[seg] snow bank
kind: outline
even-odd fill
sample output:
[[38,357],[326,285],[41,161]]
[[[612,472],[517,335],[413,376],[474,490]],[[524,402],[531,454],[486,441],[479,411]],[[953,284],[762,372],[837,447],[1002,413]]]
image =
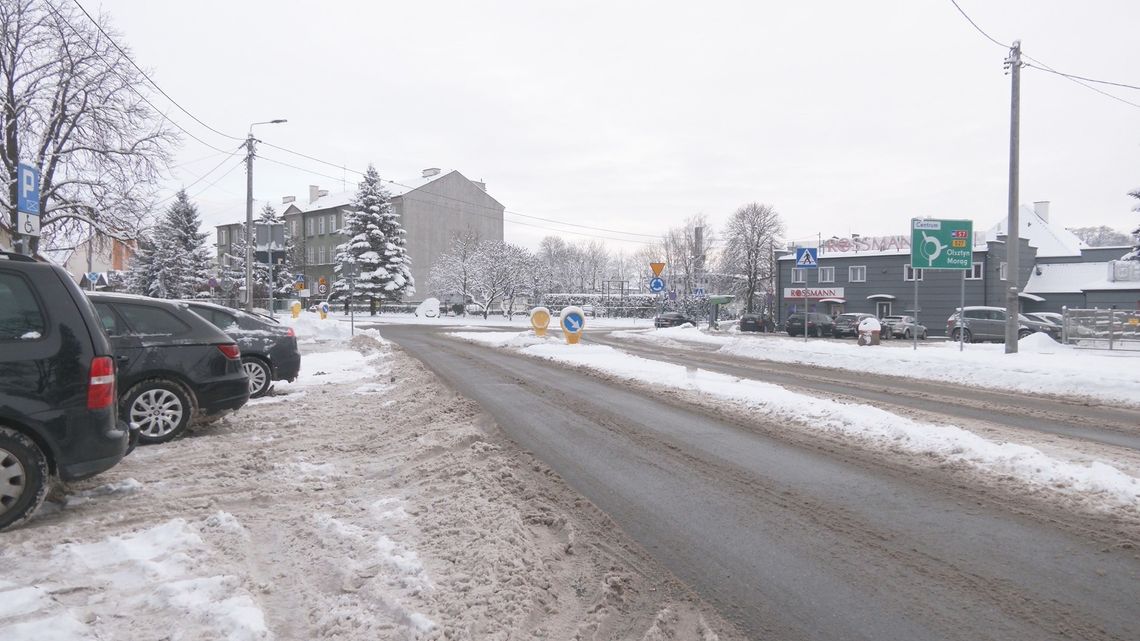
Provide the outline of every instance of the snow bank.
[[1018,354],[1005,354],[1002,344],[967,344],[961,353],[956,342],[920,342],[918,350],[912,349],[911,343],[899,341],[876,347],[860,347],[852,341],[807,340],[767,336],[728,336],[708,334],[697,329],[681,327],[649,331],[613,332],[615,338],[674,345],[681,341],[720,347],[719,353],[754,359],[807,364],[824,368],[834,368],[937,381],[992,389],[1083,397],[1140,407],[1140,357],[1136,354],[1079,350],[1056,342],[1042,334],[1033,334],[1020,341]]
[[349,382],[371,377],[377,374],[376,364],[384,358],[384,354],[374,354],[367,356],[355,350],[340,350],[336,351],[303,354],[301,372],[297,380],[292,383],[281,381],[274,384],[287,393],[292,388],[301,388],[320,385]]
[[299,343],[311,343],[348,340],[351,336],[349,325],[340,322],[331,316],[323,320],[316,313],[302,312],[300,316],[295,319],[290,316],[281,316],[281,324],[293,328]]
[[[607,346],[546,343],[519,348],[524,354],[568,364],[585,367],[630,381],[695,392],[740,403],[764,413],[808,428],[839,432],[866,440],[883,447],[895,448],[917,454],[934,455],[949,461],[964,463],[998,476],[1011,476],[1026,482],[1060,491],[1097,495],[1110,505],[1140,506],[1140,480],[1102,462],[1085,463],[1054,458],[1033,447],[1012,443],[996,443],[956,426],[921,423],[868,405],[843,403],[792,392],[780,386],[633,356]],[[496,340],[483,333],[465,338],[491,344]]]
[[466,340],[483,343],[496,347],[503,347],[518,348],[549,343],[560,344],[565,342],[560,330],[548,331],[547,336],[538,338],[532,330],[517,333],[507,332],[452,332],[450,335]]
[[[204,544],[200,532],[210,524],[193,524],[183,519],[174,519],[146,529],[90,542],[67,543],[55,546],[47,555],[34,556],[28,543],[18,549],[6,548],[0,557],[12,571],[5,571],[10,576],[19,576],[21,583],[0,582],[0,621],[3,625],[5,641],[82,640],[102,638],[100,622],[128,614],[139,621],[165,626],[192,627],[205,638],[251,641],[269,638],[262,611],[237,577],[208,572],[209,547]],[[70,594],[70,598],[55,598],[55,594]]]

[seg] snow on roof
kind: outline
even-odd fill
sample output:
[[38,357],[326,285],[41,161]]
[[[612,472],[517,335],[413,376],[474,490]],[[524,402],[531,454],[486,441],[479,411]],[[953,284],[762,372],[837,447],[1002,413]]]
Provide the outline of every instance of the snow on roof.
[[[1085,245],[1082,241],[1069,231],[1058,226],[1052,226],[1046,219],[1041,217],[1034,208],[1022,204],[1019,213],[1019,236],[1028,240],[1029,244],[1037,248],[1037,257],[1080,256],[1081,250]],[[990,237],[1007,234],[1007,219],[1003,218],[987,232]]]
[[[392,198],[398,197],[427,185],[454,172],[456,170],[442,170],[437,175],[392,181],[382,178],[383,186]],[[323,210],[346,206],[350,204],[358,190],[354,190],[332,193],[321,197],[311,203],[304,203],[297,201],[291,204],[297,206],[301,211],[306,212]]]
[[1080,293],[1090,283],[1108,284],[1108,277],[1109,263],[1103,262],[1082,262],[1080,263],[1051,263],[1043,264],[1039,263],[1031,274],[1024,291],[1028,293]]

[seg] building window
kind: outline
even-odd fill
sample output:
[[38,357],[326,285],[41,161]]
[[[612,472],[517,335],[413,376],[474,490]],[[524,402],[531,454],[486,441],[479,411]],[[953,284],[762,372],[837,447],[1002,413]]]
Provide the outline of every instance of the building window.
[[318,248],[318,264],[325,264],[326,254],[326,248],[322,246]]
[[311,265],[315,264],[314,257],[314,249],[312,246],[308,246],[305,253],[306,261],[306,265]]
[[910,282],[915,280],[919,281],[923,280],[923,269],[915,269],[908,265],[904,265],[904,281]]
[[983,280],[983,263],[974,262],[972,265],[972,270],[966,273],[966,280]]
[[835,266],[822,267],[822,266],[817,268],[818,274],[818,283],[835,283]]
[[329,229],[330,233],[334,233],[337,231],[336,216],[337,215],[333,214],[328,217],[329,219]]
[[226,229],[222,228],[223,229],[219,229],[219,244],[227,244],[226,235],[227,237]]
[[849,282],[866,282],[866,266],[849,266]]
[[792,271],[792,283],[806,283],[806,269],[795,269],[795,267]]
[[999,264],[999,279],[1005,281],[1003,280],[1007,280],[1008,264],[1004,261]]
[[319,234],[323,236],[326,232],[325,217],[321,216],[318,220],[319,228]]
[[306,235],[310,237],[314,235],[314,222],[312,218],[306,219]]

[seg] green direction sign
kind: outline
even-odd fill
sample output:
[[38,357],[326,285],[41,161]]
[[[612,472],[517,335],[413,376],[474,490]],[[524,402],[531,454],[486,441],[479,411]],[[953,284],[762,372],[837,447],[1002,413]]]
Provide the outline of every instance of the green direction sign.
[[960,220],[912,219],[911,258],[911,267],[916,268],[934,270],[972,270],[973,257],[972,221]]

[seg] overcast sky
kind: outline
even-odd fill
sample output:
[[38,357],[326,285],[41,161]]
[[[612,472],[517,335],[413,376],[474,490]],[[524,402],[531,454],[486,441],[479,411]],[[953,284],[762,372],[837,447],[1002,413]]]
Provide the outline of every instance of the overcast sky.
[[[911,216],[966,217],[985,229],[1006,214],[1010,84],[1001,64],[1007,52],[975,31],[948,0],[819,1],[815,2],[525,1],[294,2],[286,0],[200,0],[183,4],[134,0],[81,0],[89,10],[107,10],[137,60],[169,94],[200,119],[223,132],[242,138],[252,122],[287,117],[288,124],[258,126],[259,139],[359,170],[372,161],[385,179],[411,178],[427,167],[451,168],[487,183],[489,192],[512,212],[626,232],[653,234],[702,212],[718,227],[737,206],[754,201],[771,204],[784,216],[790,239],[906,233]],[[1053,219],[1068,227],[1101,224],[1129,231],[1140,221],[1126,192],[1140,187],[1140,110],[1051,74],[1029,68],[1022,71],[1021,202],[1050,200]],[[1021,38],[1025,52],[1060,71],[1140,86],[1140,1],[958,0],[978,24],[1001,43]],[[310,183],[335,191],[357,180],[353,174],[263,146],[255,168],[255,197],[305,196]],[[234,219],[244,215],[245,177],[236,157],[200,181],[224,156],[186,137],[171,186],[188,185],[198,200],[235,203]],[[534,247],[540,238],[559,225],[506,214],[506,239]],[[172,108],[169,115],[202,139],[225,150],[241,144],[212,133]],[[1140,90],[1103,88],[1140,106]],[[599,236],[646,241],[644,237],[578,229]],[[614,248],[637,249],[638,244],[607,241]],[[299,166],[302,171],[274,164],[268,158]],[[567,240],[591,238],[563,232]]]

